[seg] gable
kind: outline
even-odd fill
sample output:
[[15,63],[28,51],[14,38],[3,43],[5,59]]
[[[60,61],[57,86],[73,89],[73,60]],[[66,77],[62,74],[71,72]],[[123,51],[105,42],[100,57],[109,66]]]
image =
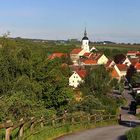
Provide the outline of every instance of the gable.
[[73,79],[82,80],[82,78],[75,72],[71,75],[70,79],[75,80]]
[[132,65],[131,64],[130,60],[127,58],[126,58],[123,63],[124,64],[126,64],[128,66]]
[[101,56],[100,57],[98,60],[98,64],[106,64],[108,61],[108,59],[104,54]]

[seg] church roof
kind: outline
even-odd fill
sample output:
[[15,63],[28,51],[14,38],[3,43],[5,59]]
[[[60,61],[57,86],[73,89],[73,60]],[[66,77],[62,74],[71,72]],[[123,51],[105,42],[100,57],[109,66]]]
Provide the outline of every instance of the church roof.
[[82,40],[89,40],[87,36],[86,28],[85,27],[84,38],[83,36]]
[[81,39],[84,40],[89,40],[88,37],[85,36]]

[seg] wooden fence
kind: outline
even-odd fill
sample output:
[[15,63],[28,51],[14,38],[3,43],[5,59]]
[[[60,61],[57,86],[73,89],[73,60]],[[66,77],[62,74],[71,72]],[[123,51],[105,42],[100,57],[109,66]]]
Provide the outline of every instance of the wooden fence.
[[24,134],[25,126],[26,128],[28,124],[28,131],[30,135],[36,133],[34,130],[36,126],[42,128],[45,126],[49,126],[55,128],[59,127],[59,128],[65,125],[66,124],[75,125],[82,122],[82,123],[84,122],[96,124],[98,122],[108,121],[113,120],[117,120],[117,119],[116,115],[110,115],[112,114],[107,115],[103,115],[99,114],[98,115],[94,114],[95,115],[80,115],[76,116],[68,115],[64,115],[61,117],[57,118],[53,118],[49,120],[45,120],[43,117],[39,119],[37,119],[33,117],[29,119],[22,119],[15,123],[14,123],[10,120],[9,120],[4,123],[0,124],[0,130],[3,129],[4,129],[5,133],[5,140],[12,140],[11,136],[12,132],[16,129],[18,129],[17,135],[15,139],[19,140],[24,139],[25,135]]

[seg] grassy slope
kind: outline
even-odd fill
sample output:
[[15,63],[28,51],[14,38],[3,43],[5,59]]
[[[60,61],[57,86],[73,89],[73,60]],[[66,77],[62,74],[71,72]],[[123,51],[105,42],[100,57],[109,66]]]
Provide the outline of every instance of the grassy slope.
[[138,128],[135,128],[131,130],[126,133],[127,137],[128,140],[140,140],[140,127],[136,127]]

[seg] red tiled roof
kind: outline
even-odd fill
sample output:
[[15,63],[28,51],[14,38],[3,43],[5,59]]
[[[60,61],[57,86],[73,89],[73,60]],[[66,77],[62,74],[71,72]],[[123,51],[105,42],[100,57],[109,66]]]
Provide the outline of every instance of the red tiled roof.
[[119,75],[115,69],[113,67],[112,73],[111,71],[111,75],[114,79],[115,78],[119,77]]
[[88,57],[92,54],[90,53],[84,53],[83,57],[84,56]]
[[135,55],[139,56],[140,54],[140,52],[139,52]]
[[135,65],[135,68],[138,70],[140,70],[140,63],[138,61]]
[[139,53],[139,51],[128,51],[127,54],[135,54]]
[[54,53],[52,54],[47,58],[50,60],[55,59],[53,58],[58,58],[65,57],[68,55],[64,53]]
[[132,58],[130,59],[129,59],[132,65],[135,66],[136,63],[139,62],[139,58]]
[[112,60],[108,60],[108,61],[105,66],[106,67],[110,67],[110,66],[113,61]]
[[127,71],[127,65],[125,64],[118,64],[116,65],[120,71]]
[[74,49],[71,51],[71,54],[78,54],[84,49],[78,48]]
[[81,78],[85,78],[87,74],[86,70],[77,70],[76,72]]
[[99,53],[95,53],[91,54],[89,58],[97,61],[103,54]]
[[97,63],[97,61],[95,60],[90,59],[86,59],[81,61],[84,62],[82,63],[89,65],[87,64],[92,65],[96,65]]

